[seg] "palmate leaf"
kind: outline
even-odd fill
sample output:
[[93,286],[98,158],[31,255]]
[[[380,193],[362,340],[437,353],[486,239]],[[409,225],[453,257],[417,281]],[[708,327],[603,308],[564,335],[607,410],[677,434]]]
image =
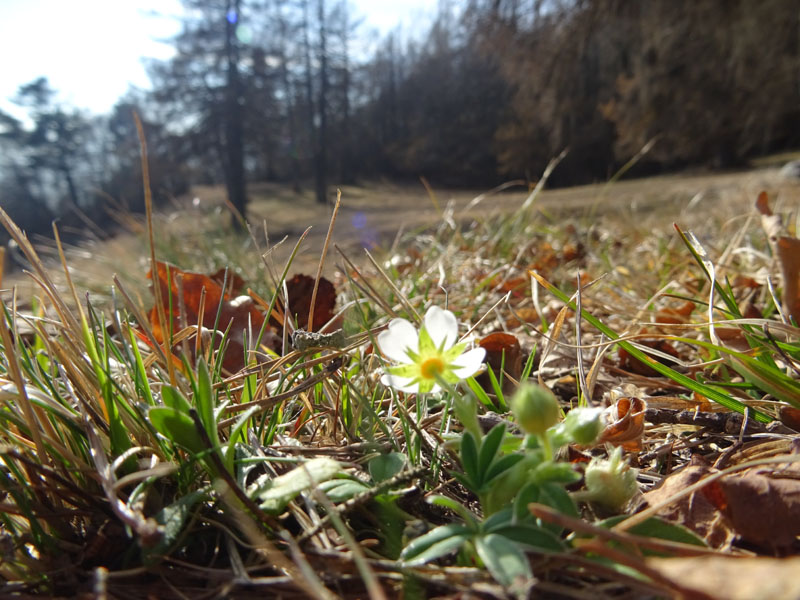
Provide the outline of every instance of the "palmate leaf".
[[540,552],[559,552],[564,550],[565,546],[558,536],[550,531],[536,525],[534,520],[529,512],[525,518],[527,522],[522,522],[514,518],[514,512],[511,507],[506,507],[488,517],[481,525],[481,531],[485,534],[494,533],[508,538],[513,541]]
[[462,435],[461,444],[461,456],[462,466],[465,474],[475,487],[479,487],[481,483],[480,473],[478,470],[478,445],[476,439],[471,433],[467,431]]
[[458,550],[474,533],[471,529],[459,524],[449,524],[438,527],[427,533],[411,541],[404,549],[400,555],[400,559],[408,566],[421,565]]
[[565,550],[566,546],[557,535],[550,531],[529,523],[523,523],[495,528],[492,533],[502,536],[517,543],[539,552],[561,552]]
[[477,472],[483,483],[486,479],[486,473],[490,466],[495,460],[505,434],[505,426],[501,423],[492,428],[486,436],[482,439],[478,456]]
[[523,459],[525,455],[519,454],[509,454],[494,461],[483,475],[483,486],[487,485],[510,469]]
[[479,527],[477,519],[471,511],[455,500],[446,496],[436,495],[429,498],[428,502],[434,505],[443,507],[449,509],[462,518],[471,530],[477,531]]
[[514,585],[523,585],[533,577],[529,562],[519,545],[504,536],[493,533],[477,536],[474,541],[477,553],[495,580],[507,587]]

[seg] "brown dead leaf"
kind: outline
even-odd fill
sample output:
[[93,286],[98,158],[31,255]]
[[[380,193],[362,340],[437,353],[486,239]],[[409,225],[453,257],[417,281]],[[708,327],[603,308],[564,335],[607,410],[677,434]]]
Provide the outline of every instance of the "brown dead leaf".
[[[673,503],[659,513],[659,516],[680,524],[700,535],[711,547],[719,549],[728,549],[735,536],[730,526],[705,494],[697,492]],[[654,506],[681,492],[686,488],[712,473],[714,469],[699,457],[693,457],[691,464],[666,477],[657,488],[643,494],[644,501],[649,505]]]
[[723,511],[734,529],[743,539],[765,549],[777,549],[790,547],[800,533],[800,468],[778,467],[771,468],[760,467],[725,476],[717,481],[722,496],[725,502]]
[[[486,362],[493,372],[498,381],[503,381],[503,393],[512,392],[515,385],[509,378],[510,377],[519,382],[522,370],[522,356],[520,343],[516,336],[502,332],[496,332],[488,335],[480,340],[479,345],[486,350]],[[494,393],[488,373],[483,373],[475,379],[488,393]],[[505,372],[508,376],[502,375],[501,370]]]
[[800,432],[800,409],[789,406],[781,406],[779,410],[779,417],[781,422],[788,427],[796,431]]
[[535,308],[531,307],[519,307],[509,312],[509,315],[506,319],[507,326],[512,329],[520,326],[523,322],[528,323],[534,323],[540,321],[539,315]]
[[609,443],[615,446],[622,446],[626,451],[637,452],[641,450],[641,439],[644,433],[645,413],[647,406],[645,401],[637,397],[622,397],[612,406],[607,409],[612,421],[603,431],[597,440],[596,444]]
[[[221,285],[206,275],[182,270],[172,265],[157,261],[157,280],[164,309],[168,321],[167,325],[174,334],[182,327],[199,325],[212,331],[219,315],[217,331],[223,332],[230,326],[227,350],[223,359],[223,367],[233,374],[245,365],[244,352],[245,331],[252,332],[247,335],[257,336],[264,324],[264,315],[257,309],[249,296],[234,297],[223,292]],[[157,314],[157,308],[153,307],[150,313],[151,328],[157,341],[162,344],[171,336],[161,330]],[[277,340],[267,325],[262,342],[274,350],[277,346]],[[219,348],[222,335],[214,335],[214,348]],[[153,279],[152,272],[148,272],[147,277]]]
[[695,307],[695,303],[687,300],[680,307],[664,307],[656,313],[655,321],[659,323],[672,324],[680,324],[687,323]]
[[762,226],[767,236],[774,255],[779,260],[783,284],[782,301],[784,313],[800,323],[800,240],[794,237],[789,236],[782,223],[780,216],[773,214],[770,208],[766,192],[762,191],[756,201],[756,208],[761,214]]
[[647,566],[654,569],[666,577],[680,584],[683,589],[689,589],[718,600],[751,600],[758,599],[781,600],[797,600],[800,596],[800,558],[796,557],[783,559],[756,557],[739,557],[721,554],[716,556],[708,556],[684,558],[651,558],[646,560]]
[[[710,545],[720,548],[720,532],[726,530],[737,533],[742,539],[763,549],[773,551],[791,547],[800,533],[800,465],[796,461],[783,464],[759,466],[726,475],[711,482],[697,493],[681,500],[669,508],[668,518],[675,519],[706,538]],[[695,458],[691,465],[666,478],[660,487],[644,495],[646,501],[652,505],[660,503],[687,486],[719,471]],[[796,456],[798,448],[795,443],[789,456]],[[748,450],[759,449],[757,445]]]
[[225,293],[231,296],[239,296],[245,291],[246,281],[239,275],[230,269],[222,268],[208,277],[215,282],[221,287],[225,286]]
[[[323,276],[320,280],[316,298],[312,326],[308,328],[308,319],[315,278],[302,274],[297,274],[290,279],[286,281],[290,313],[296,320],[297,328],[317,332],[329,321],[333,318],[336,301],[336,291],[333,284]],[[271,323],[277,327],[281,328],[284,324],[272,318]],[[283,306],[279,299],[278,305],[279,311],[283,313]]]

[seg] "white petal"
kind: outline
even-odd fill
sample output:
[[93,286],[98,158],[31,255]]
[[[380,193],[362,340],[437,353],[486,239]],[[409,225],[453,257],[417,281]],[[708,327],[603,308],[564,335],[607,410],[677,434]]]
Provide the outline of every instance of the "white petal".
[[387,373],[381,376],[381,383],[388,387],[392,387],[400,391],[411,393],[414,393],[418,391],[418,384],[416,383],[412,384],[413,379],[396,376]]
[[400,363],[407,363],[411,361],[405,350],[411,349],[414,353],[418,352],[418,333],[416,329],[408,320],[397,318],[389,322],[388,328],[378,335],[377,340],[381,353],[391,360]]
[[451,312],[440,308],[436,306],[431,306],[426,313],[423,320],[427,331],[437,348],[442,347],[442,342],[444,342],[444,350],[453,346],[457,339],[458,331],[458,325],[455,315]]
[[450,363],[454,374],[460,378],[464,379],[472,375],[480,369],[486,353],[485,348],[477,347],[461,355]]

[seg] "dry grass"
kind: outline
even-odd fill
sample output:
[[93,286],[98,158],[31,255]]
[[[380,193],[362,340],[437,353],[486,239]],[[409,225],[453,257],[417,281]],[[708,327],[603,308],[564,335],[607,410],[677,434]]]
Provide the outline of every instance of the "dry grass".
[[[228,378],[210,352],[208,372],[202,364],[177,369],[133,333],[151,326],[135,318],[151,306],[143,275],[147,248],[135,232],[104,245],[71,249],[67,257],[79,294],[57,270],[40,271],[36,291],[20,286],[15,301],[5,293],[0,374],[4,405],[0,422],[4,557],[0,570],[4,593],[97,597],[244,597],[420,597],[424,593],[453,598],[468,591],[484,597],[505,597],[513,591],[498,584],[470,553],[411,567],[396,560],[402,545],[425,528],[460,522],[455,502],[482,519],[480,499],[449,475],[462,470],[462,456],[443,441],[463,431],[449,409],[467,387],[431,399],[398,395],[376,383],[381,364],[369,343],[391,314],[411,315],[433,304],[448,307],[478,336],[500,330],[516,336],[529,360],[530,375],[555,391],[563,407],[613,404],[618,397],[636,397],[649,402],[648,425],[635,436],[640,489],[645,492],[695,456],[735,463],[740,431],[720,428],[684,424],[673,418],[673,410],[689,408],[711,415],[720,407],[707,401],[716,393],[774,418],[783,402],[741,378],[724,363],[726,347],[710,337],[707,319],[708,282],[671,223],[695,232],[722,280],[744,276],[763,284],[777,273],[751,206],[757,192],[766,187],[778,199],[775,209],[796,215],[797,188],[780,181],[773,170],[715,176],[671,177],[544,192],[525,213],[518,211],[528,192],[505,193],[474,203],[475,193],[422,194],[388,186],[345,190],[334,239],[354,265],[334,255],[326,263],[343,265],[338,287],[351,346],[291,352]],[[535,578],[525,590],[537,597],[632,597],[686,593],[681,584],[650,570],[637,552],[620,552],[594,523],[603,511],[581,504],[581,519],[559,527],[587,527],[595,538],[590,552],[569,537],[561,552],[528,554]],[[217,189],[198,189],[199,207],[186,198],[180,209],[157,216],[157,256],[185,268],[209,272],[231,265],[266,299],[277,290],[261,260],[267,245],[260,228],[248,239],[227,231]],[[308,195],[288,202],[285,188],[253,187],[253,216],[266,216],[271,243],[288,234],[291,240],[266,255],[279,274],[299,231],[316,224],[292,270],[315,273],[327,220]],[[792,380],[797,341],[792,328],[780,328],[769,287],[732,286],[732,298],[759,308],[761,315],[729,326],[754,352],[773,357],[781,373]],[[277,481],[295,464],[324,457],[338,460],[340,478],[360,493],[325,496],[309,485],[277,505],[264,502],[255,480]],[[677,352],[659,373],[636,373],[617,351],[626,344],[664,359],[641,338],[667,340]],[[501,388],[487,387],[481,397],[481,423],[507,422]],[[391,451],[405,458],[394,478],[380,479],[368,464]],[[693,305],[684,322],[668,330],[654,323],[662,312],[686,305]],[[360,257],[364,237],[392,245],[376,264]],[[747,441],[788,438],[757,423],[741,431]],[[189,425],[180,431],[155,418],[184,403],[193,409],[173,418]],[[767,326],[780,338],[782,355],[759,328]],[[121,274],[115,296],[109,295],[110,269]],[[257,403],[237,425],[238,404]],[[434,493],[448,498],[444,505],[424,502]],[[26,310],[34,296],[42,298],[36,312]],[[712,555],[742,553],[730,545]],[[391,241],[401,223],[409,233]],[[98,290],[87,305],[83,290]],[[622,537],[638,551],[641,540]],[[685,388],[686,373],[699,388]],[[733,316],[717,310],[715,320]]]

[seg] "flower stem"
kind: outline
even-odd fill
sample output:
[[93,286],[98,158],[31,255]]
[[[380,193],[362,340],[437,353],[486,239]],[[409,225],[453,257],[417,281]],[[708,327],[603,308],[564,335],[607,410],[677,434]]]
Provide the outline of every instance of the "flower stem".
[[545,461],[549,461],[553,459],[553,450],[550,438],[547,432],[537,435],[537,437],[541,444],[542,448],[544,452],[544,457]]

